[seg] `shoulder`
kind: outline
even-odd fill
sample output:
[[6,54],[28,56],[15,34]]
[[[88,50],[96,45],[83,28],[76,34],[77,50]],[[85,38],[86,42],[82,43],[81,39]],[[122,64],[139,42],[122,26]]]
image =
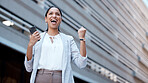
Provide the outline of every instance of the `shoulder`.
[[40,33],[41,39],[45,34],[46,32],[42,32]]

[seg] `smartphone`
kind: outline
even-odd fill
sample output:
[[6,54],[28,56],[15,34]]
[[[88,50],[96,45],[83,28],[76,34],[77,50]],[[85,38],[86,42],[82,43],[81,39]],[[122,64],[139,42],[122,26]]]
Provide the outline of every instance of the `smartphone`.
[[32,35],[36,30],[37,32],[36,27],[36,26],[34,26],[29,29],[31,34]]
[[[36,30],[37,32],[36,26],[34,26],[29,29],[31,34],[32,35]],[[39,39],[38,41],[40,41]]]

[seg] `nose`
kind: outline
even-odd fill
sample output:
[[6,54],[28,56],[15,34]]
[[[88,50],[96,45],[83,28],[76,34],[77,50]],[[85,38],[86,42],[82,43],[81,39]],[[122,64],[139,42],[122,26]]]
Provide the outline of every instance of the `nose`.
[[56,17],[56,15],[54,14],[51,16]]

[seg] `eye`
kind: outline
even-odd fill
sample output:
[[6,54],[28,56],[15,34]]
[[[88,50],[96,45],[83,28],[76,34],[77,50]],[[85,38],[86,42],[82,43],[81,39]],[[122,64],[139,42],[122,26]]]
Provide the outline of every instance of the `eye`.
[[52,15],[54,13],[50,12],[49,11],[49,15]]
[[56,15],[60,16],[60,13],[57,12]]

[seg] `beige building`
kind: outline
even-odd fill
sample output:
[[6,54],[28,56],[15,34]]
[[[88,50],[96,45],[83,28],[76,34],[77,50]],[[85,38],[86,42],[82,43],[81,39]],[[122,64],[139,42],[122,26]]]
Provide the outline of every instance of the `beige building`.
[[0,61],[0,83],[11,83],[9,82],[18,83],[28,83],[30,78],[30,73],[27,73],[24,67],[24,59],[28,42],[29,42],[29,28],[34,25],[37,26],[39,32],[45,31],[47,27],[44,20],[44,15],[49,6],[55,5],[61,8],[63,15],[62,19],[63,19],[62,23],[60,26],[61,32],[71,35],[74,37],[77,44],[79,47],[79,41],[77,31],[83,25],[87,30],[86,41],[88,60],[88,64],[86,68],[81,70],[79,69],[73,64],[72,65],[74,77],[76,83],[83,83],[87,82],[92,83],[147,83],[148,81],[148,9],[145,5],[142,0],[0,0],[0,44],[1,52]]

